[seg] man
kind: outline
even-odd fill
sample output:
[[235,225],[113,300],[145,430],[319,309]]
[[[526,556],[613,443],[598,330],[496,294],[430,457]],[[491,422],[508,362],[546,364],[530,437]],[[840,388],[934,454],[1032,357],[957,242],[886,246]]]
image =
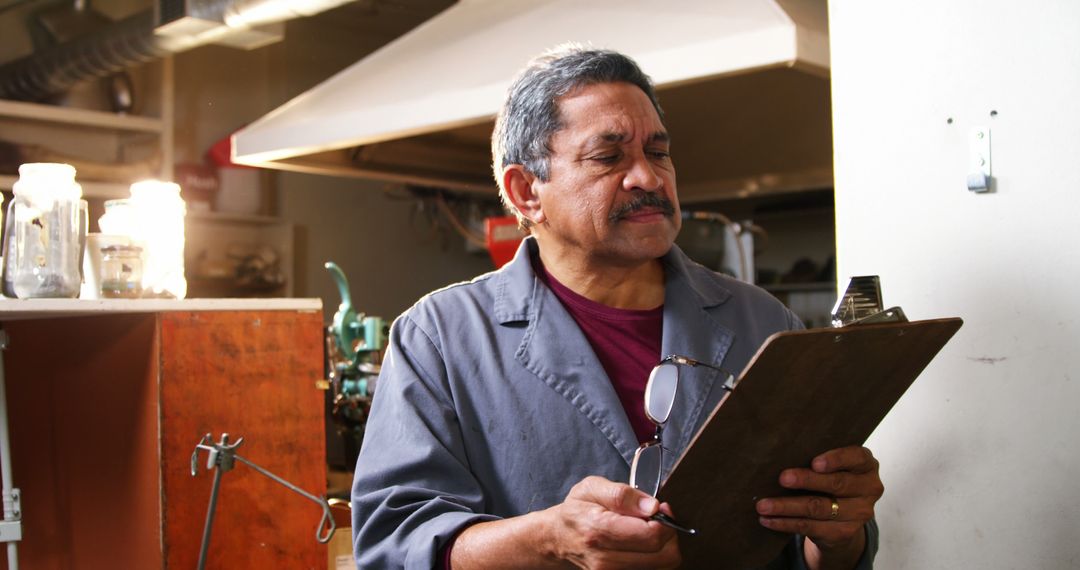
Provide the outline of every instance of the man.
[[[630,59],[613,52],[565,48],[535,59],[512,85],[493,134],[494,169],[503,199],[530,233],[512,262],[499,271],[430,294],[399,318],[394,327],[356,472],[353,494],[355,549],[362,568],[540,568],[572,565],[596,568],[669,568],[681,563],[676,532],[649,517],[660,511],[677,518],[678,513],[626,484],[635,449],[653,433],[643,411],[643,390],[649,371],[664,355],[677,354],[740,371],[770,333],[801,326],[790,312],[761,290],[718,275],[689,260],[673,243],[681,224],[669,138],[650,81]],[[805,496],[763,499],[756,505],[764,527],[798,534],[773,567],[869,568],[877,544],[872,510],[883,489],[870,451],[857,447],[831,451],[778,475],[784,488],[806,490]],[[723,394],[723,380],[715,370],[686,368],[664,437],[666,473]]]

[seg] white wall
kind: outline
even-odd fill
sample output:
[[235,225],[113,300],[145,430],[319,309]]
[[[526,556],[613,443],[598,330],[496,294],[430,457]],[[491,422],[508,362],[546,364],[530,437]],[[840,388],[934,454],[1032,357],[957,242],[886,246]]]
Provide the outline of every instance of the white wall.
[[[960,315],[967,323],[875,432],[869,444],[881,461],[886,493],[877,510],[883,533],[880,568],[1079,568],[1080,560],[1080,355],[1078,308],[1080,223],[1076,223],[1080,189],[1080,3],[1073,0],[921,0],[904,2],[830,0],[839,275],[881,274],[886,304],[901,304],[913,319]],[[996,194],[975,195],[966,190],[967,132],[974,124],[991,126]]]

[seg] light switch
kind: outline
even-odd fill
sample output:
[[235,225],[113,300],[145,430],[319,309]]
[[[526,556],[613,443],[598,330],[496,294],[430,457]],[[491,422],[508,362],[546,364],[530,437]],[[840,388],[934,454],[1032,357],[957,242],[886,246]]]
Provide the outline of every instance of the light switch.
[[967,186],[970,191],[978,193],[990,192],[992,180],[991,157],[990,128],[983,126],[978,126],[971,129],[969,136],[969,163],[967,179]]

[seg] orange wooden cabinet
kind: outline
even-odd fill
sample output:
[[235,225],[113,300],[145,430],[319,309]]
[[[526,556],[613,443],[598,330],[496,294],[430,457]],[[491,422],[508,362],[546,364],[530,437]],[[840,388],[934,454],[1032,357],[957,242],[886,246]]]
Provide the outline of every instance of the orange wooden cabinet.
[[[181,311],[33,319],[4,322],[10,341],[4,354],[15,487],[21,489],[24,539],[18,544],[20,567],[44,570],[116,568],[147,569],[195,569],[214,472],[205,470],[206,452],[199,453],[200,475],[190,475],[191,454],[204,433],[245,438],[236,452],[313,494],[325,493],[326,477],[323,394],[315,384],[322,376],[322,316],[320,311]],[[207,568],[326,568],[327,550],[314,539],[322,513],[318,506],[238,462],[222,479]]]

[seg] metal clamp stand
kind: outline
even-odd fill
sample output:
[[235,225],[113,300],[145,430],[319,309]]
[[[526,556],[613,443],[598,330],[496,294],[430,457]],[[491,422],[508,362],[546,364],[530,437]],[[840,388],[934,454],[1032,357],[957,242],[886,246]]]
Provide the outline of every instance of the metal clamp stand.
[[223,433],[218,443],[213,443],[209,433],[204,436],[193,452],[191,459],[191,474],[196,477],[198,469],[198,453],[200,449],[208,451],[207,470],[216,468],[198,562],[198,570],[204,570],[222,475],[233,468],[237,459],[261,474],[314,502],[320,505],[324,513],[316,530],[316,540],[321,543],[328,543],[336,529],[336,525],[326,498],[313,495],[235,453],[235,449],[243,442],[243,436],[230,445],[228,434]]
[[6,388],[4,375],[2,354],[8,345],[8,337],[6,331],[0,330],[0,477],[2,484],[3,520],[0,524],[0,542],[7,542],[8,570],[18,570],[17,543],[22,537],[20,494],[18,489],[13,488],[6,394]]

